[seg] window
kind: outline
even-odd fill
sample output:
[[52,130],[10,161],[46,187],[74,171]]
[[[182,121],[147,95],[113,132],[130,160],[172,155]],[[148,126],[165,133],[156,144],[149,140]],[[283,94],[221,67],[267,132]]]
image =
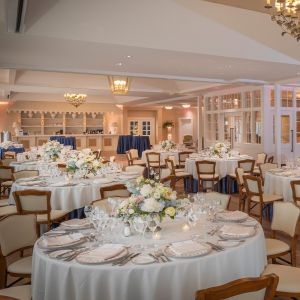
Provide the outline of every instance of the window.
[[234,123],[235,133],[235,142],[240,143],[242,143],[242,117],[240,116],[235,116],[234,119],[235,125]]
[[207,127],[206,129],[207,133],[207,140],[212,140],[212,135],[211,137],[212,130],[211,126],[212,128],[211,118],[211,114],[208,114],[207,117],[207,123],[206,121]]
[[273,144],[275,144],[275,115],[273,115]]
[[238,94],[230,94],[221,96],[222,109],[224,110],[229,109],[234,109],[241,108],[242,106],[241,93],[236,93]]
[[233,108],[240,108],[242,107],[241,94],[242,93],[238,93],[236,94],[232,94],[231,96],[233,100],[232,99]]
[[224,117],[224,142],[230,142],[230,117]]
[[215,136],[214,138],[216,141],[219,140],[219,135],[218,130],[219,132],[218,123],[218,114],[214,114],[213,116],[214,128]]
[[252,93],[250,92],[245,92],[245,108],[251,108]]
[[142,135],[146,135],[150,136],[151,131],[150,130],[150,121],[143,121],[142,124]]
[[274,90],[271,90],[270,93],[270,106],[273,107],[275,106],[275,94]]
[[256,111],[254,112],[255,128],[255,143],[257,144],[261,144],[261,113],[260,111]]
[[256,107],[260,107],[261,105],[261,94],[260,90],[256,90],[255,92],[254,90],[254,105],[252,106]]
[[290,116],[288,115],[282,115],[281,118],[281,140],[282,144],[286,144],[290,143]]
[[282,91],[281,94],[281,106],[284,107],[293,107],[293,92],[291,91]]
[[251,143],[251,112],[245,112],[245,135],[246,133],[245,143]]
[[212,97],[212,110],[218,110],[219,108],[219,101],[218,97]]
[[300,93],[296,93],[296,107],[300,107]]
[[138,121],[130,121],[130,135],[137,135],[139,131]]
[[300,112],[298,112],[300,111],[296,112],[296,132],[297,130],[296,135],[297,143],[300,143]]
[[211,97],[207,97],[206,100],[207,107],[207,111],[211,111],[212,107],[212,101]]

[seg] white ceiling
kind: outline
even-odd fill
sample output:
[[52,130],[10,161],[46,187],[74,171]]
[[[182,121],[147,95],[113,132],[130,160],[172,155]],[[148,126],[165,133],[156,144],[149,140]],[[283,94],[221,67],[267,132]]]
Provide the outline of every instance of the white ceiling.
[[[271,21],[268,14],[260,12],[265,4],[265,0],[246,1],[239,9],[237,0],[210,0],[228,5],[223,5],[200,0],[154,0],[150,1],[140,0],[87,0],[28,0],[25,21],[25,31],[21,34],[6,33],[5,0],[0,0],[0,99],[10,95],[11,100],[50,101],[64,101],[62,94],[71,90],[88,94],[87,101],[103,103],[107,102],[131,106],[160,105],[180,105],[184,103],[196,104],[197,95],[216,89],[228,88],[240,84],[259,84],[279,82],[299,84],[300,78],[300,44],[290,36],[281,37],[280,27]],[[106,75],[125,75],[133,77],[129,94],[122,96],[111,95]],[[115,64],[122,62],[121,67]],[[130,54],[131,58],[123,57]]]

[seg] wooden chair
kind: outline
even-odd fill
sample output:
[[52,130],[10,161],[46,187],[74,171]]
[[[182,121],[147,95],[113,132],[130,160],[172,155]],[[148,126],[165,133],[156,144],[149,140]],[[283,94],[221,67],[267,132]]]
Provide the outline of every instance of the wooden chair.
[[47,230],[50,230],[51,223],[56,223],[63,220],[68,220],[68,210],[52,210],[50,201],[51,195],[51,191],[28,189],[29,190],[17,191],[13,191],[13,196],[15,201],[18,214],[25,215],[29,214],[33,214],[37,215],[37,220],[36,224],[38,233],[40,236],[40,227],[39,225],[43,224],[47,224]]
[[268,163],[273,163],[274,157],[275,156],[270,156],[267,160]]
[[169,168],[171,175],[173,175],[175,176],[175,180],[176,182],[181,179],[183,179],[184,185],[184,189],[187,190],[186,186],[186,182],[185,179],[188,179],[189,181],[190,190],[192,190],[192,174],[189,173],[184,171],[180,171],[176,172],[175,169],[176,171],[173,161],[174,160],[166,159],[165,158],[165,162],[168,169]]
[[231,199],[231,196],[229,195],[216,192],[208,192],[206,193],[205,194],[205,199],[208,200],[220,200],[221,202],[221,209],[226,210],[230,209],[229,208],[230,203]]
[[262,291],[263,294],[259,294],[263,297],[264,300],[273,300],[274,298],[279,279],[275,274],[271,274],[263,276],[256,278],[244,278],[236,280],[220,286],[214,287],[196,291],[195,300],[210,300],[227,299],[234,296],[241,295],[237,299],[241,300],[246,299],[258,299],[254,294],[247,295],[247,293],[258,292],[265,289],[265,292]]
[[184,151],[183,152],[179,152],[178,157],[179,155],[179,168],[185,168],[185,163],[187,158],[188,158],[191,153],[192,152],[188,152]]
[[[271,225],[271,238],[266,238],[266,246],[267,258],[272,260],[273,263],[276,263],[276,258],[290,264],[295,267],[297,266],[296,260],[297,244],[300,227],[300,208],[295,204],[291,202],[275,202],[273,206],[273,217]],[[280,240],[276,239],[276,232],[284,233],[290,237],[291,241],[290,245]],[[289,262],[281,257],[289,253],[291,257],[291,262]]]
[[290,183],[292,191],[292,197],[295,203],[296,204],[300,206],[300,180],[293,180],[295,181],[291,181]]
[[135,165],[147,166],[146,165],[146,163],[141,160],[138,156],[138,152],[137,149],[132,149],[128,151],[126,151],[126,152],[128,164],[128,166]]
[[264,186],[265,176],[266,172],[271,169],[277,168],[277,163],[263,163],[265,164],[261,164],[257,167],[259,167],[260,176],[262,179],[262,186]]
[[168,186],[173,190],[175,190],[175,186],[176,182],[175,177],[174,175],[170,175],[166,177],[160,179],[160,183],[165,184],[163,185]]
[[[0,220],[0,277],[1,275],[0,284],[0,288],[10,287],[23,278],[31,278],[32,260],[32,256],[26,257],[19,260],[8,266],[5,258],[16,252],[22,252],[24,250],[32,248],[38,238],[36,228],[36,216],[32,214],[24,216],[22,215],[17,215],[9,216]],[[7,275],[14,277],[20,278],[7,286]]]
[[145,176],[146,167],[138,165],[133,165],[125,167],[125,171],[129,171],[127,172],[133,171],[138,172],[140,175]]
[[261,164],[262,164],[266,163],[267,159],[267,154],[263,152],[262,153],[258,153],[257,155],[256,166],[254,166],[253,175],[258,176],[260,176],[260,171],[258,166]]
[[59,168],[61,172],[67,172],[67,168],[66,170],[67,165],[63,163],[59,163],[57,164],[58,170]]
[[10,166],[10,163],[15,162],[17,162],[17,159],[15,158],[6,158],[1,160],[2,164],[2,165],[6,166]]
[[178,171],[184,171],[184,169],[178,169],[179,165],[179,163],[177,163],[174,155],[170,155],[166,158],[173,161],[173,164],[175,168],[175,172]]
[[23,171],[14,172],[12,175],[12,181],[14,182],[19,179],[29,177],[37,176],[39,175],[39,171],[37,170],[21,170]]
[[130,197],[131,193],[128,190],[125,184],[116,184],[114,185],[102,187],[100,189],[100,195],[101,199],[107,198],[110,197]]
[[[244,174],[251,175],[252,175],[253,170],[254,168],[255,160],[247,159],[243,160],[238,161],[238,168],[242,168],[244,170]],[[232,173],[228,175],[228,194],[232,193],[230,192],[231,188],[232,180],[236,180],[236,174],[234,173]]]
[[14,167],[6,166],[0,166],[0,200],[2,197],[8,189],[10,189],[13,183],[11,179],[14,171]]
[[[214,192],[214,184],[217,183],[218,185],[218,191],[220,190],[219,187],[219,174],[215,173],[216,162],[204,160],[202,161],[195,161],[198,178],[198,191],[210,189]],[[200,183],[204,182],[212,182],[212,187],[205,187]]]
[[101,149],[96,150],[98,151],[93,151],[93,155],[95,155],[95,158],[98,159],[101,157]]
[[165,167],[165,164],[163,163],[161,163],[161,158],[160,153],[154,152],[147,152],[146,155],[147,160],[148,174],[148,178],[150,178],[150,171],[151,167],[155,172],[155,169],[158,169],[158,173],[160,174],[160,170]]
[[8,151],[3,153],[3,157],[4,159],[9,158],[15,158],[15,152]]
[[19,299],[26,300],[31,300],[31,285],[22,285],[24,286],[20,286],[8,288],[0,290],[0,300],[21,300]]
[[[244,175],[243,177],[246,190],[248,207],[248,212],[249,216],[251,216],[259,218],[259,221],[261,225],[262,223],[262,217],[264,206],[268,209],[268,214],[269,212],[270,204],[272,204],[276,201],[282,201],[283,197],[279,195],[263,193],[262,189],[261,178],[249,175]],[[258,214],[251,212],[251,210],[258,205],[259,205],[259,211],[260,213]],[[252,203],[254,205],[251,207]]]
[[244,170],[241,168],[236,168],[235,170],[237,182],[238,183],[239,195],[239,211],[244,211],[245,209],[245,205],[247,197],[246,189],[245,189],[243,176],[244,174]]
[[171,175],[172,175],[172,171],[168,168],[163,168],[162,170],[161,168],[160,175],[160,179],[162,179]]

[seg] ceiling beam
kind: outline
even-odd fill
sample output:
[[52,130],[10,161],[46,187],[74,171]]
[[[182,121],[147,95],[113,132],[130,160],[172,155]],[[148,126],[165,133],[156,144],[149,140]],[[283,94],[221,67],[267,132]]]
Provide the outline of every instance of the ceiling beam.
[[161,103],[165,103],[170,102],[183,100],[192,99],[196,97],[194,96],[181,96],[183,97],[179,97],[167,99],[160,100],[144,103],[139,104],[135,104],[135,106],[147,106]]

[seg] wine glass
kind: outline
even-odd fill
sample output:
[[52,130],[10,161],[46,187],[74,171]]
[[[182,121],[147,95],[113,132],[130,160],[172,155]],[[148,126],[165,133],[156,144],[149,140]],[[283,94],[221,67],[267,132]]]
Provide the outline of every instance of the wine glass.
[[[135,229],[138,233],[142,241],[143,237],[146,227],[146,216],[144,215],[135,215],[133,219],[133,224]],[[137,244],[139,245],[135,245],[134,247],[139,249],[140,250],[147,250],[148,248],[141,244]]]
[[199,238],[204,239],[206,236],[204,232],[204,226],[206,219],[207,215],[207,211],[203,206],[199,209],[198,213],[198,217],[201,223],[201,232],[199,236]]
[[[151,230],[152,234],[152,238],[154,237],[154,233],[157,227],[160,223],[160,218],[158,213],[149,213],[146,218],[146,223],[150,230]],[[151,245],[154,247],[157,247],[157,245],[155,244]]]
[[194,239],[198,236],[196,234],[195,236],[194,230],[196,225],[197,219],[196,213],[195,213],[193,209],[190,209],[190,210],[187,215],[187,221],[190,226],[192,229],[192,233],[191,238]]
[[109,197],[108,198],[108,206],[110,207],[112,214],[115,208],[117,203],[115,198]]
[[89,222],[90,225],[91,222],[91,216],[93,208],[91,205],[88,205],[84,207],[84,213]]

